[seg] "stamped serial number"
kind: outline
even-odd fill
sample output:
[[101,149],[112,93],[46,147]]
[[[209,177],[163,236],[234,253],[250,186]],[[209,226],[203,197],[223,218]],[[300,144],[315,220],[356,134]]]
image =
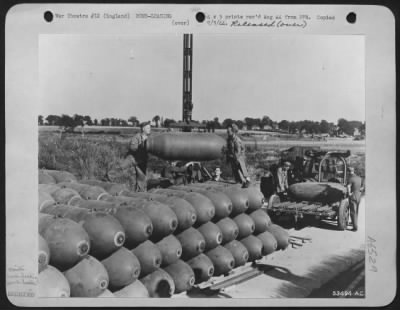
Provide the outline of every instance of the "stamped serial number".
[[337,297],[364,297],[364,291],[360,290],[361,291],[332,291],[332,296]]

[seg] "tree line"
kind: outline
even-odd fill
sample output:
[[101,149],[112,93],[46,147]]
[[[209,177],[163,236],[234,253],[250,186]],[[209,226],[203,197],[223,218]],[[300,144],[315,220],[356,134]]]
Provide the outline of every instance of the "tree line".
[[[193,121],[196,123],[203,124],[206,129],[213,131],[216,129],[225,129],[230,125],[234,123],[241,129],[274,131],[285,132],[292,134],[299,134],[303,133],[312,134],[327,134],[336,136],[341,134],[352,135],[357,131],[361,135],[365,135],[365,122],[351,120],[351,121],[341,118],[335,123],[324,120],[318,121],[306,120],[296,121],[282,120],[278,122],[273,120],[267,116],[259,118],[246,117],[242,120],[236,120],[227,118],[220,122],[219,118],[215,117],[211,120]],[[132,116],[127,119],[115,118],[92,119],[91,116],[75,114],[71,116],[63,114],[61,116],[57,115],[49,115],[45,118],[41,115],[38,116],[38,125],[43,125],[60,126],[67,130],[72,130],[78,126],[102,126],[125,127],[129,126],[138,127],[141,121],[136,116]],[[155,126],[168,128],[177,121],[171,118],[165,118],[155,115],[152,119]]]

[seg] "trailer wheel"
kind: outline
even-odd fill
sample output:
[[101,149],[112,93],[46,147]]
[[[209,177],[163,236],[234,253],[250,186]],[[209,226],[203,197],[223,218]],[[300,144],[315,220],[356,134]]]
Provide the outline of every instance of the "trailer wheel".
[[343,199],[340,204],[340,205],[338,209],[337,220],[338,218],[338,229],[344,231],[342,230],[346,230],[349,222],[349,203],[348,199]]
[[281,202],[280,201],[280,197],[278,195],[274,194],[272,194],[269,199],[268,202],[267,210],[270,210],[273,204]]

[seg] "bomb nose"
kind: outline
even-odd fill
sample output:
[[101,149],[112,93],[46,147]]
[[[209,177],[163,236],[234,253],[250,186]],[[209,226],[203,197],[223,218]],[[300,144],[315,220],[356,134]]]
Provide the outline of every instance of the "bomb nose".
[[222,243],[222,234],[220,233],[218,233],[216,239],[217,243],[220,244]]
[[104,279],[100,281],[100,288],[105,289],[106,289],[108,285],[108,281]]
[[194,212],[191,216],[191,219],[192,223],[195,223],[197,219],[197,216]]
[[233,205],[231,204],[229,204],[227,208],[229,213],[231,213],[233,208]]
[[180,257],[181,257],[182,253],[182,251],[183,250],[179,249],[177,251],[177,256]]
[[203,252],[205,248],[205,243],[204,241],[200,241],[197,248],[198,248],[198,252]]
[[115,235],[114,242],[115,246],[122,246],[125,241],[125,233],[123,232],[119,232]]
[[211,276],[214,274],[214,268],[212,267],[210,267],[208,271],[208,275]]
[[244,253],[243,258],[245,261],[248,261],[249,257],[249,255],[246,251],[246,253]]
[[238,236],[239,232],[238,228],[237,230],[236,228],[233,232],[233,233],[235,240],[237,236]]
[[157,257],[154,262],[156,267],[159,267],[161,264],[161,259],[158,257]]
[[255,226],[253,223],[250,228],[252,233],[253,231],[254,233],[255,227]]
[[193,286],[195,282],[195,278],[193,277],[192,276],[189,280],[189,285],[192,286]]
[[153,227],[152,224],[151,224],[147,226],[145,231],[148,236],[150,236],[151,235],[153,231]]
[[80,256],[84,256],[88,254],[90,248],[88,242],[86,241],[82,241],[78,246],[78,255]]
[[170,228],[173,230],[174,230],[176,229],[178,225],[178,221],[175,219],[173,219],[170,224]]
[[234,261],[232,260],[230,260],[229,263],[230,268],[233,268],[234,266]]

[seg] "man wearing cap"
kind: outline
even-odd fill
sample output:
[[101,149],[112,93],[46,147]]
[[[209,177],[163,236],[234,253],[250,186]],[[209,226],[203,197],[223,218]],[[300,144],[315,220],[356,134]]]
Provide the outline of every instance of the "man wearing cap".
[[350,215],[353,227],[352,231],[357,231],[358,229],[358,210],[361,197],[361,189],[362,183],[361,179],[355,172],[355,171],[354,167],[350,167],[348,168],[349,176],[347,186],[347,188],[349,196],[349,203]]
[[289,187],[288,182],[288,171],[291,167],[291,163],[287,161],[285,161],[282,166],[278,167],[278,168],[276,172],[277,176],[277,183],[276,181],[277,186],[276,190],[278,195],[282,198],[286,195],[288,187]]
[[240,139],[237,134],[239,130],[238,126],[235,124],[233,124],[227,127],[228,138],[227,139],[227,153],[226,151],[227,160],[231,165],[233,174],[236,182],[238,183],[242,183],[243,187],[248,187],[250,184],[250,180],[248,172],[245,163],[245,149]]
[[148,154],[146,148],[146,142],[149,135],[151,131],[151,127],[150,122],[142,122],[140,125],[140,132],[135,135],[131,140],[129,145],[129,149],[125,160],[121,166],[125,168],[134,166],[134,173],[131,174],[131,185],[133,190],[138,191],[146,191],[147,184],[146,175],[147,166],[148,158]]

